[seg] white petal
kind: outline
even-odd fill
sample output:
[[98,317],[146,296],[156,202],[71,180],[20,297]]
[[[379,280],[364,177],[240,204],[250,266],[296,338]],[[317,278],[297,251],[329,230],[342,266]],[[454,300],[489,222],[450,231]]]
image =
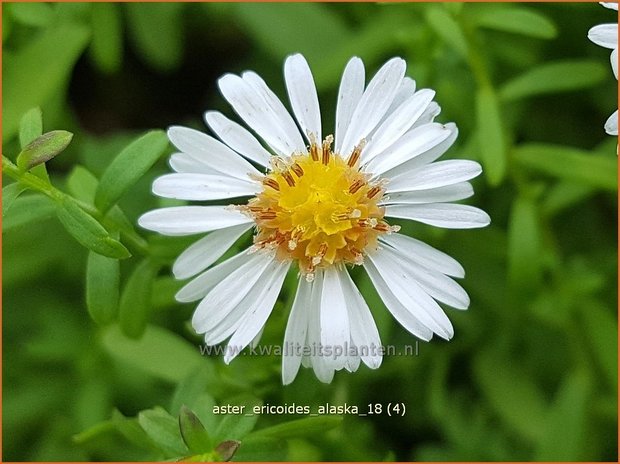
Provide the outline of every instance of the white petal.
[[317,377],[321,382],[328,383],[332,381],[335,370],[328,365],[326,357],[320,355],[318,348],[321,343],[321,303],[323,290],[324,272],[318,269],[315,273],[315,278],[313,282],[311,296],[311,303],[309,309],[309,322],[306,346],[313,350],[309,359],[309,363],[312,367]]
[[343,139],[348,128],[353,114],[361,98],[364,91],[365,81],[365,72],[362,60],[356,57],[350,59],[345,68],[339,88],[336,113],[335,142],[335,152],[340,154]]
[[425,292],[435,299],[452,307],[458,309],[467,309],[470,303],[470,299],[464,289],[458,284],[443,273],[432,271],[416,264],[413,260],[400,254],[393,248],[388,247],[380,251],[389,255],[391,259],[407,270],[407,271],[416,281]]
[[616,110],[607,120],[605,124],[605,129],[608,134],[611,135],[617,136],[618,134],[618,110]]
[[452,338],[454,332],[450,321],[441,308],[419,285],[415,278],[409,272],[388,256],[380,251],[366,256],[376,268],[395,297],[425,325],[435,333],[443,338],[448,339]]
[[312,284],[308,282],[303,277],[299,279],[298,286],[286,327],[284,339],[284,345],[282,359],[282,380],[284,385],[290,384],[295,378],[297,374],[301,363],[303,350],[305,346],[306,338],[308,330],[309,310],[311,298]]
[[431,189],[450,185],[469,180],[479,175],[482,171],[480,164],[474,161],[466,160],[447,160],[433,163],[419,168],[398,176],[391,178],[386,190],[386,193]]
[[468,182],[461,182],[455,184],[441,187],[414,191],[398,192],[389,194],[381,200],[380,205],[397,204],[401,203],[408,204],[418,204],[448,202],[457,201],[471,197],[474,193],[472,185]]
[[485,227],[490,224],[490,219],[487,213],[477,208],[468,205],[464,205],[447,203],[435,203],[437,204],[421,205],[410,204],[388,205],[386,208],[386,216],[413,220],[434,226],[452,229],[464,229]]
[[460,263],[450,256],[436,249],[425,243],[403,234],[395,233],[389,235],[385,234],[380,236],[380,240],[392,247],[400,254],[408,258],[429,269],[455,277],[465,277],[465,272]]
[[606,8],[611,9],[618,11],[618,3],[616,2],[599,2],[600,4]]
[[[345,298],[338,274],[333,266],[328,268],[324,272],[323,288],[321,296],[320,321],[320,340],[324,348],[331,349],[333,356],[325,356],[325,361],[329,367],[338,370],[343,368],[346,362],[347,355],[344,352],[346,343],[350,340],[350,330],[348,312]],[[341,350],[340,354],[336,350]]]
[[212,200],[248,196],[252,196],[259,192],[261,188],[257,183],[216,174],[184,173],[162,175],[154,181],[152,187],[153,193],[162,197],[186,200]]
[[262,329],[272,310],[275,304],[287,272],[291,262],[279,262],[275,261],[272,263],[273,271],[270,270],[269,280],[261,284],[262,290],[260,295],[255,299],[251,301],[251,306],[245,315],[243,316],[242,323],[230,339],[224,360],[226,364],[230,363],[257,335]]
[[192,320],[192,324],[197,333],[204,333],[216,326],[227,314],[239,304],[252,288],[263,276],[263,272],[274,259],[272,255],[261,253],[253,253],[251,258],[237,268],[215,286],[205,297],[196,308]]
[[[382,361],[381,344],[379,333],[369,308],[364,299],[348,273],[344,267],[338,272],[340,281],[344,294],[348,309],[351,335],[351,339],[353,343],[357,348],[361,358],[366,365],[372,369],[376,369],[380,366]],[[353,363],[348,370],[353,371],[358,368]]]
[[379,175],[416,157],[420,156],[433,149],[443,142],[451,135],[451,131],[441,124],[431,123],[414,129],[408,132],[386,150],[379,154],[366,165],[365,170],[371,173],[375,176]]
[[380,297],[387,308],[397,321],[408,331],[420,339],[427,341],[431,339],[433,335],[433,331],[420,321],[420,320],[412,310],[403,305],[390,289],[378,270],[370,260],[364,261],[364,267]]
[[240,236],[250,228],[252,224],[249,223],[218,230],[210,233],[190,246],[180,254],[174,263],[172,271],[177,279],[184,279],[192,276],[202,271],[210,266],[226,252],[237,240]]
[[428,106],[423,113],[413,125],[412,128],[418,127],[424,124],[432,123],[436,117],[440,114],[441,108],[436,102],[432,101]]
[[222,175],[222,173],[202,162],[184,153],[175,153],[170,156],[169,163],[174,171],[181,173],[191,173],[214,174]]
[[362,162],[366,163],[392,145],[410,128],[423,113],[434,97],[435,92],[429,89],[423,89],[412,96],[401,104],[377,129],[368,145],[363,151]]
[[383,117],[390,106],[398,90],[406,69],[406,63],[401,58],[393,58],[382,67],[372,79],[361,98],[353,114],[342,144],[340,152],[345,157],[372,131]]
[[255,88],[239,76],[228,74],[219,79],[218,85],[222,94],[231,105],[235,111],[245,122],[256,133],[279,155],[288,156],[292,153],[294,145],[291,141],[265,99]]
[[312,140],[308,134],[312,134],[317,142],[321,143],[322,139],[320,111],[318,97],[312,74],[307,62],[301,54],[296,54],[287,58],[285,62],[284,71],[286,85],[292,109],[306,139],[311,144]]
[[161,233],[161,234],[174,236],[181,235],[190,235],[198,233],[207,232],[233,226],[253,222],[250,218],[238,211],[231,209],[227,206],[181,206],[177,207],[170,207],[153,210],[146,213],[138,219],[138,224],[143,228]]
[[[382,177],[388,178],[392,178],[411,171],[434,161],[444,154],[452,145],[458,136],[458,129],[454,123],[447,123],[443,127],[450,132],[447,138],[429,150],[383,173]],[[403,138],[408,136],[406,135],[418,129],[414,128],[403,137]]]
[[280,100],[272,90],[267,85],[263,79],[254,72],[249,71],[243,73],[241,77],[253,87],[262,97],[267,103],[271,112],[279,123],[287,137],[287,141],[290,148],[289,154],[293,152],[306,152],[306,146],[301,136],[298,128],[288,111]]
[[605,48],[612,49],[618,48],[618,24],[601,24],[591,28],[588,33],[588,37],[591,41],[600,46]]
[[416,82],[412,78],[405,76],[401,82],[401,83],[393,101],[386,113],[386,117],[387,116],[391,115],[398,107],[412,96],[413,96],[416,90]]
[[248,180],[248,174],[260,175],[260,172],[238,154],[216,139],[196,130],[179,126],[173,126],[168,129],[168,136],[170,140],[179,150],[204,163],[213,169],[230,176],[244,180]]
[[203,298],[223,279],[236,269],[249,261],[253,256],[245,252],[242,252],[234,256],[208,270],[196,277],[178,291],[174,298],[180,302],[191,302],[199,300]]
[[616,79],[618,79],[618,50],[616,47],[612,52],[610,56],[610,60],[612,68],[612,70]]
[[219,112],[213,111],[205,113],[205,120],[208,125],[221,141],[240,154],[249,159],[265,167],[269,166],[271,155],[249,131],[237,123],[229,119]]

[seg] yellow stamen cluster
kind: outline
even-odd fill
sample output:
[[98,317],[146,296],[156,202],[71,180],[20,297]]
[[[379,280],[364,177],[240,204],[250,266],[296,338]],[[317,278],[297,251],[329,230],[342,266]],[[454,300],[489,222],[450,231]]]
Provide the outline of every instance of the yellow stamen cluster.
[[371,181],[359,168],[359,159],[362,145],[357,146],[347,160],[330,150],[333,138],[329,135],[322,144],[312,143],[307,153],[293,155],[288,159],[273,157],[271,170],[262,178],[263,190],[240,209],[253,217],[257,225],[257,233],[254,239],[254,249],[266,248],[275,249],[277,257],[282,260],[293,259],[298,261],[300,270],[308,280],[313,280],[315,268],[328,266],[336,263],[359,264],[363,262],[365,251],[376,248],[378,235],[399,230],[399,226],[390,226],[383,220],[384,209],[377,204],[385,192],[382,181]]

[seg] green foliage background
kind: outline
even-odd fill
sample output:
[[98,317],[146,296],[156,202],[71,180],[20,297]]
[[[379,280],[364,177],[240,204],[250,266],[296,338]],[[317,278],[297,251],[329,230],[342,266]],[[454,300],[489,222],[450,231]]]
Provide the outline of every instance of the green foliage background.
[[[43,132],[62,128],[75,133],[69,148],[46,164],[53,188],[42,165],[32,170],[29,182],[41,188],[21,193],[11,177],[3,176],[3,460],[154,460],[201,454],[214,459],[213,447],[222,440],[242,441],[234,460],[617,460],[617,140],[604,134],[602,125],[617,103],[617,85],[609,65],[609,52],[587,41],[587,30],[594,25],[618,20],[614,13],[596,4],[349,4],[157,4],[3,3],[3,152],[13,163],[22,146],[41,133],[39,107],[43,110]],[[332,385],[322,385],[305,369],[291,386],[281,386],[279,357],[242,356],[226,367],[219,356],[201,357],[198,348],[200,341],[188,325],[194,305],[178,305],[172,297],[181,284],[171,277],[170,262],[192,240],[152,236],[135,225],[139,214],[167,203],[150,195],[151,180],[168,170],[165,159],[171,150],[158,130],[142,137],[146,131],[178,123],[202,128],[201,113],[208,108],[232,113],[216,89],[216,78],[226,72],[257,70],[280,96],[285,96],[281,70],[286,54],[304,52],[315,75],[327,129],[332,125],[338,79],[350,55],[363,57],[369,75],[391,56],[402,55],[419,87],[436,88],[442,122],[456,121],[461,136],[445,157],[478,159],[484,167],[472,203],[486,210],[494,222],[484,230],[448,231],[407,223],[405,231],[458,258],[468,273],[462,283],[473,301],[468,312],[448,311],[457,333],[451,342],[420,343],[418,356],[388,357],[376,372],[362,366],[356,374],[338,373]],[[213,416],[212,404],[299,404],[314,407],[325,404],[405,403],[405,417],[386,416],[304,418],[295,416]],[[384,343],[401,346],[415,342],[388,314],[362,271],[352,273],[372,309]],[[281,343],[295,280],[291,274],[266,329],[261,343]],[[182,403],[195,412],[206,432],[181,411],[185,443],[181,439],[177,419]],[[246,236],[234,249],[247,246]]]

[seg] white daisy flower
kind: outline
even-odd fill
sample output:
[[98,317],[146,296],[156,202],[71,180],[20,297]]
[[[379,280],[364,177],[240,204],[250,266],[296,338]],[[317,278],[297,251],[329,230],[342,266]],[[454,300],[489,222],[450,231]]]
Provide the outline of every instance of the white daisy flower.
[[[618,78],[618,23],[602,24],[592,27],[588,33],[588,38],[593,42],[598,45],[612,50],[610,58],[612,69],[617,80]],[[608,134],[618,136],[618,109],[608,118],[605,124],[605,129]],[[608,3],[600,2],[604,7],[618,11],[618,3]]]
[[[405,76],[406,64],[400,57],[387,61],[366,86],[363,62],[355,56],[346,65],[339,89],[334,136],[323,137],[318,97],[311,71],[303,55],[288,56],[284,66],[285,83],[296,122],[279,99],[255,72],[223,76],[218,83],[222,94],[255,135],[218,112],[207,112],[204,119],[219,140],[193,129],[172,126],[167,133],[179,152],[171,156],[170,164],[176,172],[156,179],[152,191],[159,196],[188,200],[208,200],[251,197],[235,206],[185,206],[164,208],[148,212],[139,219],[140,226],[169,236],[211,232],[184,251],[174,263],[173,272],[178,279],[198,275],[176,294],[180,302],[200,301],[191,322],[209,346],[229,339],[224,362],[229,363],[241,350],[260,337],[290,266],[299,271],[299,283],[284,336],[282,376],[285,385],[293,381],[302,363],[313,368],[319,380],[330,383],[336,370],[355,371],[361,362],[374,369],[381,365],[381,340],[371,312],[347,271],[347,266],[363,266],[389,311],[405,329],[421,339],[430,340],[434,333],[447,340],[453,336],[453,327],[438,302],[463,310],[469,306],[468,294],[452,279],[465,276],[463,268],[453,258],[415,239],[398,233],[400,218],[446,228],[474,228],[489,225],[489,216],[479,208],[450,202],[468,198],[474,193],[469,180],[481,174],[480,164],[469,160],[436,161],[457,139],[457,126],[432,122],[440,111],[431,89],[416,90],[415,81]],[[249,228],[255,228],[254,246],[219,264],[210,267]]]

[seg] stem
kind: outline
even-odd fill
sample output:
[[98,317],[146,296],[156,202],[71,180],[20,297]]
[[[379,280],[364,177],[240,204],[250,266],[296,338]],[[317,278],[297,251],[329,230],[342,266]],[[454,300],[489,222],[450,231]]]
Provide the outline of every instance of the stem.
[[103,216],[98,209],[91,205],[75,198],[59,190],[49,183],[42,179],[28,172],[22,172],[13,162],[2,154],[2,172],[28,188],[42,193],[54,201],[59,202],[68,199],[75,202],[79,207],[99,221],[108,230],[112,229],[119,230],[127,245],[135,251],[142,255],[149,255],[148,245],[145,239],[132,230],[126,228],[108,215]]

